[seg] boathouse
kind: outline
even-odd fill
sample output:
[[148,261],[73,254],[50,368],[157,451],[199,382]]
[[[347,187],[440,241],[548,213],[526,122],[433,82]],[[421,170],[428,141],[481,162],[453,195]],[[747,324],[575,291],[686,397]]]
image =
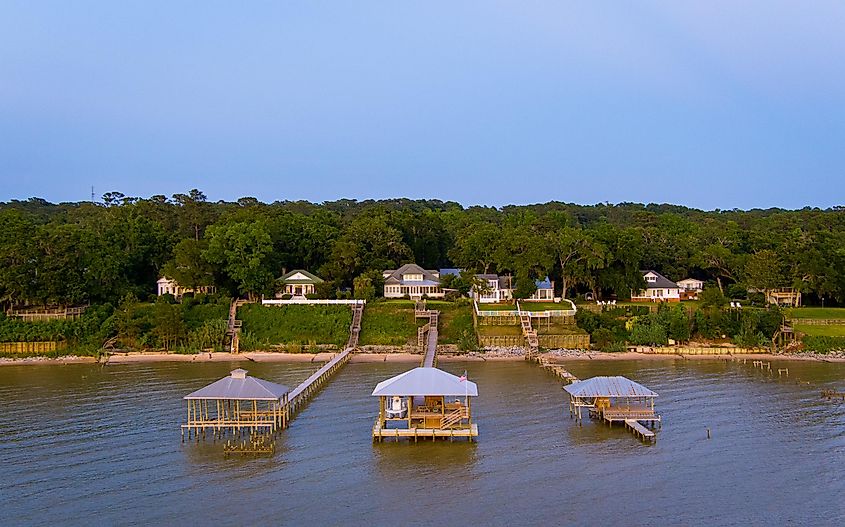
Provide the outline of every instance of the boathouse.
[[657,393],[636,382],[621,376],[600,376],[572,383],[563,388],[570,396],[569,408],[571,416],[576,418],[580,422],[582,418],[582,410],[586,408],[590,417],[597,418],[611,425],[615,422],[622,422],[636,434],[645,439],[654,439],[654,432],[640,424],[645,423],[651,427],[660,423],[661,417],[655,412],[654,403]]
[[289,387],[249,376],[245,369],[234,369],[228,376],[183,397],[187,404],[187,423],[182,425],[182,435],[184,440],[185,434],[205,437],[207,431],[211,432],[213,437],[221,437],[230,432],[234,438],[250,433],[271,435],[287,426],[289,416],[288,399]]
[[433,367],[419,367],[381,382],[376,386],[371,395],[379,398],[379,413],[373,428],[373,441],[388,438],[412,438],[416,441],[419,437],[442,438],[466,438],[470,441],[479,434],[477,425],[472,422],[471,409],[471,398],[478,395],[477,384],[464,377],[459,377]]

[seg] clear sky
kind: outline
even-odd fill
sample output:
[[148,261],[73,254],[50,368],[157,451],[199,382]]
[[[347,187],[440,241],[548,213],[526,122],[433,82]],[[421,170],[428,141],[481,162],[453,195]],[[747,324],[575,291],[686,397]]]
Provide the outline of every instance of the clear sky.
[[703,208],[832,206],[845,203],[845,2],[768,0],[523,2],[336,2],[21,1],[0,0],[0,201],[38,196],[53,201],[89,199],[91,184],[98,195],[112,190],[143,197],[202,188],[212,200],[253,196],[263,200],[409,197],[454,200],[467,205],[545,202],[669,202]]

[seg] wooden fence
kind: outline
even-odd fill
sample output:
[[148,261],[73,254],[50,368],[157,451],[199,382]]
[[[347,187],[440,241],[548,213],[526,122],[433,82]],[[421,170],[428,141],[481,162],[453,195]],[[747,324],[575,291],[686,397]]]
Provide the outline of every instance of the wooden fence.
[[7,316],[11,318],[19,318],[27,322],[62,319],[76,319],[80,317],[84,314],[86,307],[74,307],[72,308],[38,308],[14,310],[7,311]]
[[11,354],[40,354],[49,353],[67,348],[67,343],[63,341],[43,341],[41,342],[6,342],[0,343],[0,353]]
[[820,319],[798,318],[791,319],[791,323],[793,326],[798,325],[845,325],[845,319]]

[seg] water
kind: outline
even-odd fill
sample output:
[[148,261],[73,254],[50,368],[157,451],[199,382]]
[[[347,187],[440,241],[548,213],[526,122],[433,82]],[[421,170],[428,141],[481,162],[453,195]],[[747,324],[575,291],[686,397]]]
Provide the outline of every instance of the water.
[[[843,388],[845,364],[789,363],[789,382],[745,365],[709,361],[578,362],[566,365],[579,378],[603,374],[625,374],[660,393],[656,407],[665,420],[655,445],[644,445],[621,426],[612,428],[586,420],[581,428],[570,419],[560,381],[538,367],[522,363],[445,364],[443,368],[458,374],[466,369],[481,391],[472,408],[481,433],[477,444],[438,442],[372,444],[370,434],[378,402],[368,395],[377,382],[414,366],[407,364],[348,364],[281,435],[274,456],[261,458],[223,457],[220,444],[180,443],[179,424],[185,419],[181,396],[227,374],[234,364],[218,364],[49,365],[0,367],[0,524],[143,525],[208,522],[217,525],[340,525],[427,524],[456,525],[599,524],[637,525],[752,524],[843,525],[845,516],[845,404],[820,400],[821,389]],[[313,364],[255,364],[246,365],[254,375],[293,386],[313,371]]]

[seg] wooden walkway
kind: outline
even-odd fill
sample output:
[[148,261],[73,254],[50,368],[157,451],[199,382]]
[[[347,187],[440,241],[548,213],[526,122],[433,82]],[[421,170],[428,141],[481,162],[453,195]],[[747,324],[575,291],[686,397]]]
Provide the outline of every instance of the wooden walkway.
[[383,441],[386,438],[413,438],[415,442],[420,438],[430,438],[433,440],[437,438],[448,438],[452,440],[455,438],[465,438],[472,442],[474,438],[478,436],[478,429],[477,424],[473,423],[467,428],[444,429],[424,428],[384,428],[380,426],[377,420],[373,428],[373,440]]
[[632,419],[628,419],[624,421],[626,426],[635,434],[639,436],[642,440],[647,441],[652,441],[656,440],[656,436],[652,430],[650,430],[642,425],[636,420]]
[[248,302],[244,300],[232,299],[230,306],[226,335],[228,339],[230,347],[230,352],[235,354],[239,353],[239,338],[242,326],[242,321],[237,319],[237,309]]
[[438,329],[439,311],[435,310],[428,310],[424,303],[418,303],[415,309],[415,318],[428,318],[429,322],[423,326],[418,328],[418,346],[424,354],[421,364],[422,367],[436,367],[436,352],[438,336]]
[[563,380],[566,384],[570,384],[580,381],[577,377],[572,374],[562,366],[551,361],[543,357],[537,356],[535,360],[540,366]]
[[288,421],[293,418],[298,411],[315,394],[349,361],[353,352],[357,348],[361,325],[361,321],[364,307],[362,304],[352,304],[353,315],[347,347],[327,362],[317,371],[310,376],[288,394]]

